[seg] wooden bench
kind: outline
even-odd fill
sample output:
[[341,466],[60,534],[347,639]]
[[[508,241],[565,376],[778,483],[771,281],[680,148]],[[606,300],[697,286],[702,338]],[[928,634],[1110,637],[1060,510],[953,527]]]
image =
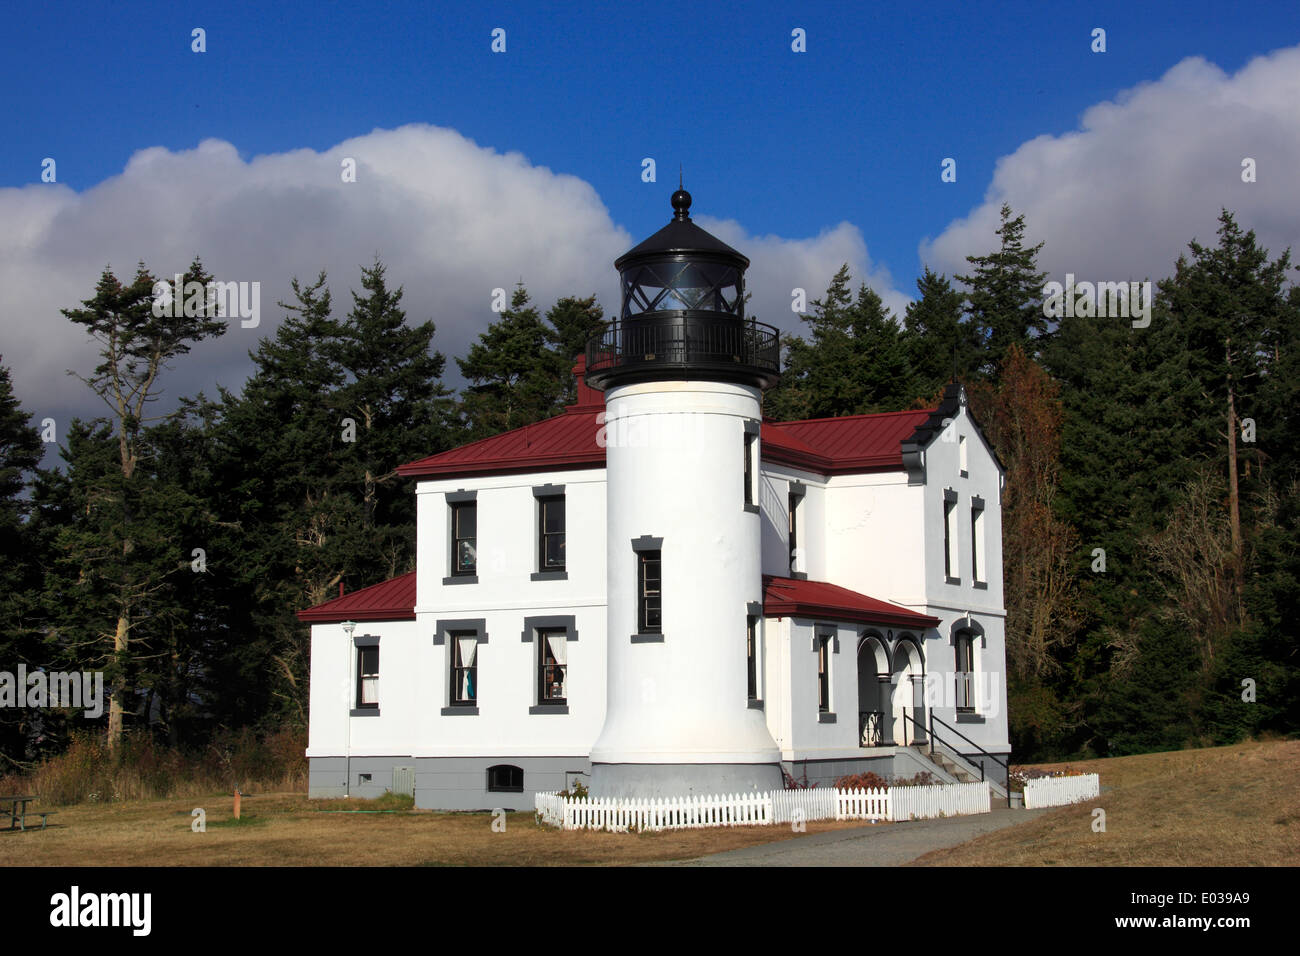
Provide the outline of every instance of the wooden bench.
[[32,811],[30,815],[39,815],[41,818],[41,830],[46,829],[47,818],[57,814],[57,811]]

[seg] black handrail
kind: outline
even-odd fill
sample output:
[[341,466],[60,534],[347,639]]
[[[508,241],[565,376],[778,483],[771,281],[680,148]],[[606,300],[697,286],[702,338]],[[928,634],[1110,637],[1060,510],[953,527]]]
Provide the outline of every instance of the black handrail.
[[587,372],[597,372],[634,366],[687,365],[702,363],[713,365],[751,367],[771,373],[779,373],[779,332],[775,327],[749,319],[742,320],[722,315],[682,313],[664,315],[654,321],[634,319],[607,323],[604,329],[593,334],[586,343]]
[[[936,721],[944,727],[957,735],[987,758],[1002,766],[1006,774],[1006,792],[1008,809],[1011,807],[1011,782],[1008,764],[989,752],[956,729],[941,719],[936,717],[933,712],[929,712],[930,727],[929,731],[931,740],[930,747],[932,755],[934,751],[934,741],[937,736],[933,729],[933,725]],[[981,761],[979,765],[982,780],[984,780],[984,766]],[[953,751],[964,758],[965,756],[955,747],[951,747]],[[947,741],[941,741],[947,745]]]
[[[922,736],[924,735],[925,727],[917,722],[914,718],[909,717],[906,710],[902,710],[902,715],[904,722],[904,746],[911,746],[907,733],[907,726],[909,723],[920,728],[922,732]],[[933,747],[931,743],[931,753],[933,753]]]

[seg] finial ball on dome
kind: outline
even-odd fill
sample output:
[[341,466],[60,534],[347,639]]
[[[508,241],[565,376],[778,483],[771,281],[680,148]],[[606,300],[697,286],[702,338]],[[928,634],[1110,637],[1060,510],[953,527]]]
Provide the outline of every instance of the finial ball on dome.
[[671,204],[678,219],[687,219],[692,200],[690,193],[680,188],[671,195]]

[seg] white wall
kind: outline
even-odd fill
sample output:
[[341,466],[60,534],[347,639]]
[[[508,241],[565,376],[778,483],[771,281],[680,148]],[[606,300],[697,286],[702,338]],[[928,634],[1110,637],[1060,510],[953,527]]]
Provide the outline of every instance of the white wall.
[[906,473],[901,472],[834,476],[828,481],[825,536],[827,581],[890,602],[916,609],[926,601],[926,550],[930,537],[923,516],[926,486],[908,486]]
[[[784,759],[817,759],[858,747],[857,730],[858,711],[855,655],[859,628],[852,625],[820,622],[802,618],[788,618],[786,630],[789,659],[789,730],[783,752]],[[830,652],[830,711],[835,717],[835,723],[822,723],[819,710],[818,655],[814,649],[814,633],[823,629],[833,632],[838,640],[839,653]]]
[[[511,476],[425,480],[417,488],[418,553],[416,622],[358,625],[356,633],[380,633],[380,717],[346,717],[348,707],[336,707],[325,688],[338,681],[345,658],[335,646],[342,638],[341,625],[314,625],[311,742],[309,757],[344,754],[350,725],[352,753],[424,756],[586,755],[603,722],[605,706],[605,488],[603,468]],[[568,714],[528,714],[536,702],[536,643],[522,641],[524,618],[574,615],[578,638],[568,642]],[[450,678],[448,647],[433,644],[438,620],[484,618],[488,641],[478,644],[478,715],[442,716],[441,709],[448,705]],[[566,580],[531,581],[537,559],[535,485],[563,485],[566,499]],[[449,566],[449,510],[444,493],[457,490],[477,491],[478,583],[443,585]]]
[[[935,714],[984,748],[999,754],[1008,750],[999,468],[962,407],[949,425],[925,450],[925,482],[910,484],[906,472],[844,475],[821,480],[778,466],[765,468],[764,573],[786,575],[786,496],[790,479],[805,481],[808,506],[800,523],[801,546],[808,549],[809,578],[823,580],[940,618],[939,628],[922,633],[926,672],[930,675]],[[768,695],[768,724],[786,759],[838,756],[857,746],[857,642],[863,628],[839,625],[841,653],[832,657],[832,705],[838,718],[835,724],[817,723],[816,655],[812,650],[813,621],[765,621],[772,640],[765,669],[768,680],[789,690]],[[985,633],[975,646],[975,671],[982,699],[975,714],[984,721],[958,720],[955,708],[955,658],[951,626],[969,612]],[[957,492],[957,584],[946,583],[944,573],[944,489]],[[971,501],[976,495],[984,498],[984,588],[972,581]],[[966,435],[966,475],[961,475],[959,437]],[[914,695],[904,687],[909,711]]]
[[[417,485],[417,612],[432,611],[444,616],[482,616],[467,612],[492,608],[603,606],[605,589],[605,469],[585,469],[514,475],[425,480]],[[530,581],[537,568],[537,505],[532,488],[547,484],[564,485],[566,501],[566,581]],[[443,579],[450,576],[450,512],[445,493],[459,491],[477,491],[478,584],[443,585]]]
[[[1001,479],[995,459],[973,426],[964,407],[945,430],[929,444],[925,454],[926,483],[924,487],[925,505],[927,595],[924,611],[942,619],[936,636],[926,643],[927,673],[939,679],[945,704],[934,708],[934,714],[989,751],[1004,752],[1009,748],[1006,709],[1005,616],[1002,564]],[[977,714],[984,722],[959,722],[948,689],[955,684],[955,655],[951,640],[952,625],[959,620],[965,622],[967,612],[985,633],[975,644],[975,674],[987,700],[977,706]],[[957,584],[946,583],[944,574],[943,543],[944,489],[957,492]],[[977,586],[972,577],[972,553],[971,504],[976,495],[984,499],[984,587]],[[967,475],[960,474],[960,436],[966,436]]]
[[357,699],[356,680],[357,649],[341,624],[312,624],[311,651],[310,718],[307,757],[358,755],[409,755],[423,707],[413,679],[420,673],[425,645],[417,622],[411,621],[357,622],[353,636],[375,635],[379,637],[379,716],[349,717]]
[[760,507],[762,511],[762,573],[784,577],[790,576],[788,503],[790,490],[795,482],[803,483],[805,491],[798,513],[797,534],[800,566],[794,569],[803,572],[811,580],[827,580],[828,568],[826,551],[825,530],[827,526],[827,509],[825,477],[782,465],[767,465],[762,468],[760,483]]

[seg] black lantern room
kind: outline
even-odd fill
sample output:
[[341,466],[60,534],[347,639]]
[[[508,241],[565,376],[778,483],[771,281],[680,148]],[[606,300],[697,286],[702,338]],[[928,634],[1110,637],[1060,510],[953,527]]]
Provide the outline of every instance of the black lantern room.
[[701,379],[738,382],[768,389],[779,379],[779,349],[777,329],[745,317],[744,274],[750,260],[692,222],[689,214],[691,194],[680,188],[670,197],[675,216],[666,226],[616,260],[621,282],[621,316],[587,341],[587,382],[600,389],[636,382],[669,379]]

